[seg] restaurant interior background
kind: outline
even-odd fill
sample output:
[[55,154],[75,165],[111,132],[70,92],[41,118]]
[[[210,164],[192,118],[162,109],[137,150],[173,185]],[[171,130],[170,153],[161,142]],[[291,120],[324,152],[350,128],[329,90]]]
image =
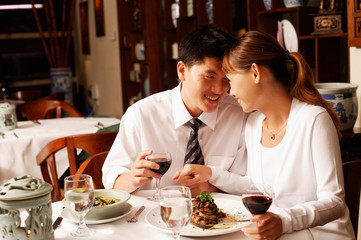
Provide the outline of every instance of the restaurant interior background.
[[[176,44],[192,27],[218,23],[235,35],[239,35],[250,28],[257,29],[260,25],[256,24],[257,15],[266,12],[262,0],[195,0],[194,8],[190,10],[188,3],[194,1],[180,0],[181,8],[177,27],[172,22],[172,8],[176,0],[76,0],[72,45],[69,63],[73,71],[74,93],[74,104],[81,110],[85,112],[87,107],[91,107],[96,115],[105,115],[120,118],[129,105],[141,97],[172,87],[176,84],[175,66],[176,62]],[[0,10],[0,52],[2,57],[1,72],[1,84],[7,83],[10,90],[29,88],[40,88],[50,91],[49,66],[41,42],[32,9]],[[344,78],[339,82],[348,82],[361,84],[361,69],[358,65],[361,61],[361,48],[351,45],[347,41],[349,37],[346,33],[341,38],[346,38],[346,51],[346,55],[332,56],[320,53],[319,59],[333,57],[332,61],[346,62],[346,74],[339,74]],[[0,4],[30,3],[26,0],[18,1],[2,0]],[[282,0],[273,0],[273,7],[285,8]],[[308,6],[319,6],[320,0],[308,0]],[[211,2],[213,6],[213,16],[207,15],[207,6]],[[305,28],[305,22],[295,25],[298,32]],[[324,76],[333,75],[334,68],[330,66]],[[360,110],[355,127],[361,127]],[[347,22],[345,17],[342,23],[347,34]],[[361,87],[358,91],[359,107],[361,104]],[[329,79],[319,79],[320,82],[327,82]],[[200,10],[200,3],[206,7]],[[288,14],[302,14],[297,11]],[[58,7],[55,12],[60,16]],[[304,42],[312,41],[307,38]],[[329,53],[334,51],[330,48]],[[359,0],[354,1],[359,4]],[[34,1],[40,3],[44,1]]]

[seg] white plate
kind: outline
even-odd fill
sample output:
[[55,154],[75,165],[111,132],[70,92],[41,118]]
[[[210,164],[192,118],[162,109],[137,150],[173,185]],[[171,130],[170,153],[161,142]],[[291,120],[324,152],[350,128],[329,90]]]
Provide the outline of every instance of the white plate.
[[[87,216],[85,216],[85,223],[88,224],[100,224],[110,222],[117,220],[126,216],[130,213],[132,209],[132,205],[128,203],[125,203],[125,207],[123,212],[119,213],[115,212],[114,215],[109,217],[110,218],[99,219],[87,218]],[[66,220],[70,222],[76,223],[80,222],[79,221],[75,214],[68,208],[64,208],[61,213],[61,216]]]
[[283,26],[283,38],[285,45],[286,49],[291,52],[297,52],[298,50],[298,39],[296,31],[294,27],[291,22],[286,19],[285,19],[281,21]]
[[[185,227],[183,229],[180,234],[183,236],[191,236],[196,237],[209,236],[213,236],[227,234],[233,232],[239,231],[242,227],[249,224],[249,222],[245,222],[243,223],[237,223],[227,224],[227,228],[204,229],[197,227],[190,223]],[[219,198],[215,198],[215,202],[220,209],[229,215],[241,220],[244,219],[249,219],[251,216],[249,212],[245,208],[241,201]],[[172,231],[168,229],[164,223],[161,219],[159,206],[154,208],[147,213],[145,217],[146,222],[153,227],[158,230],[165,232],[172,233]]]

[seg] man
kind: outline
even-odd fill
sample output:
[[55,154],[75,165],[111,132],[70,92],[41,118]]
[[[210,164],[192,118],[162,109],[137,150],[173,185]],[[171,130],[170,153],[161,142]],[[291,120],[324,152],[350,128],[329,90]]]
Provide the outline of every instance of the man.
[[[209,27],[195,30],[183,39],[179,48],[179,61],[177,65],[177,72],[181,83],[173,89],[152,95],[137,102],[128,109],[122,118],[118,135],[103,166],[103,183],[106,188],[117,188],[132,192],[138,189],[154,189],[151,183],[154,178],[162,177],[149,169],[159,169],[159,164],[145,160],[145,157],[153,152],[170,152],[172,159],[172,164],[161,180],[161,186],[177,184],[176,180],[180,170],[184,167],[188,141],[191,131],[188,121],[195,118],[202,121],[198,131],[198,140],[202,156],[202,163],[211,167],[212,171],[224,171],[228,173],[224,178],[212,179],[207,182],[191,186],[192,196],[202,191],[215,191],[219,190],[227,192],[233,190],[231,173],[245,175],[246,153],[244,142],[244,126],[246,119],[246,115],[235,99],[227,94],[230,87],[229,82],[221,68],[222,59],[226,48],[236,40],[221,29],[214,27]],[[188,172],[192,170],[192,164],[186,164]]]

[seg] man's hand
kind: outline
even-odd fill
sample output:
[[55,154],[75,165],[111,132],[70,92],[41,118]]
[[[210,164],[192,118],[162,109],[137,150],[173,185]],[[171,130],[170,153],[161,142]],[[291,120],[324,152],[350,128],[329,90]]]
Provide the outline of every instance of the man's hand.
[[130,192],[130,193],[135,191],[145,183],[151,182],[153,178],[159,178],[163,175],[153,172],[153,171],[149,169],[159,169],[159,165],[157,163],[145,160],[145,157],[151,154],[153,152],[150,150],[147,150],[140,152],[136,160],[131,167],[131,171],[123,174],[119,175],[114,184],[113,188],[120,189]]

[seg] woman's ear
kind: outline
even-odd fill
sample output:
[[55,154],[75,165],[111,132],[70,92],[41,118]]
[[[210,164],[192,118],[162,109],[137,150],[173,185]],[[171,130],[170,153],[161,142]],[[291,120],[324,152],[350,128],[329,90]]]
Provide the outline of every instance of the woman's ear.
[[259,83],[261,79],[261,75],[260,66],[258,64],[254,63],[251,66],[252,75],[254,80],[255,84],[258,84]]
[[177,71],[178,77],[181,81],[185,80],[185,78],[186,66],[184,62],[180,61],[177,64]]

